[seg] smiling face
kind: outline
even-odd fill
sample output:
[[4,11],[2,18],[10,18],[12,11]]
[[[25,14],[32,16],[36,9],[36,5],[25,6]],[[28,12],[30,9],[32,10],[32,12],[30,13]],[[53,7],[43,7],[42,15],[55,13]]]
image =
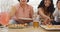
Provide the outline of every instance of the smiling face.
[[60,1],[57,2],[57,6],[60,10]]
[[27,0],[20,0],[21,5],[22,4],[26,4],[27,2]]
[[46,7],[49,7],[51,3],[51,0],[44,0],[44,3]]

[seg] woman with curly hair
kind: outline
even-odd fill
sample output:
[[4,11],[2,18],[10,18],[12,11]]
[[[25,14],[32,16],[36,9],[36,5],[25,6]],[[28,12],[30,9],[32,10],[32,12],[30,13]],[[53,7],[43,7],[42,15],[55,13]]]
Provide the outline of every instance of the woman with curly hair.
[[51,18],[53,11],[54,13],[55,8],[54,10],[53,0],[42,0],[38,7],[39,9],[38,13],[44,20],[45,25],[46,24],[50,21],[51,21],[52,16]]

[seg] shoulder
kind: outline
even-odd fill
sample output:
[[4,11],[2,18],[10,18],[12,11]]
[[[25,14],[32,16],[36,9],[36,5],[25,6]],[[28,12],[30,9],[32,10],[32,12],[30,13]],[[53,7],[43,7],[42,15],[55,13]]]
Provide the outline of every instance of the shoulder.
[[17,10],[18,9],[18,5],[20,4],[16,4],[16,5],[11,6],[11,10]]
[[43,7],[39,7],[41,8],[38,8],[38,10],[44,10]]
[[33,9],[33,6],[27,4],[30,9]]
[[19,7],[19,3],[16,4],[11,7],[18,8]]
[[56,7],[54,13],[58,13],[59,12],[57,8]]
[[58,12],[58,8],[55,8],[55,11]]

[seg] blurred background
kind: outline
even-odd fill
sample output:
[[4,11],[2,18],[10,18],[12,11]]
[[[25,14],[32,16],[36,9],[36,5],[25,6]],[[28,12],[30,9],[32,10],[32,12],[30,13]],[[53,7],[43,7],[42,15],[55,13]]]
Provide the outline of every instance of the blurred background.
[[[0,12],[7,11],[9,11],[12,5],[14,5],[20,2],[17,1],[19,0],[0,0]],[[39,10],[37,8],[39,4],[41,1],[42,0],[29,0],[28,4],[32,6],[33,6],[34,12],[37,12]],[[56,6],[56,1],[58,0],[53,0],[54,4],[55,8]]]

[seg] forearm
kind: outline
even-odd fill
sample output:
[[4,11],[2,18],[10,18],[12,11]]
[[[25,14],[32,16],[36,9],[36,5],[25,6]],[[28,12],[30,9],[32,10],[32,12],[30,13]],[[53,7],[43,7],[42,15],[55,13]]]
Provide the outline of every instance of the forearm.
[[50,18],[50,17],[44,14],[45,13],[40,13],[40,16],[45,19]]
[[53,16],[55,16],[53,17],[58,16],[58,11],[54,11]]
[[16,8],[14,7],[12,7],[10,13],[9,14],[11,19],[15,14],[16,12]]

